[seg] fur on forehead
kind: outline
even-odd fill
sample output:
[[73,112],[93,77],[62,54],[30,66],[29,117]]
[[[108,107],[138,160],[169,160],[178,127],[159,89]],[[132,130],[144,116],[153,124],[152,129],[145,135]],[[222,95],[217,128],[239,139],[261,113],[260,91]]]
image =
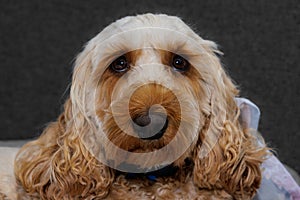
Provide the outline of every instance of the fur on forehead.
[[97,68],[101,67],[102,73],[114,59],[128,52],[140,49],[150,48],[161,49],[178,54],[186,58],[192,63],[195,56],[207,54],[210,55],[214,52],[218,52],[217,46],[214,42],[203,39],[198,35],[178,17],[161,14],[142,14],[144,15],[131,16],[120,19],[106,27],[105,29],[92,39],[87,44],[83,54],[90,54],[91,58],[92,70],[93,72]]

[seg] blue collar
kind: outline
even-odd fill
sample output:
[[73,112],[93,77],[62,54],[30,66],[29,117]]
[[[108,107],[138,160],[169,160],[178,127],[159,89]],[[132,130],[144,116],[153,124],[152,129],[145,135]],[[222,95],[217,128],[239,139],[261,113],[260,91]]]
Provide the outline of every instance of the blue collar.
[[[150,172],[144,173],[125,173],[125,178],[128,179],[132,179],[145,178],[151,181],[155,181],[160,177],[166,177],[173,176],[178,171],[178,167],[176,167],[171,164],[158,170]],[[121,172],[120,172],[118,173],[123,173]]]

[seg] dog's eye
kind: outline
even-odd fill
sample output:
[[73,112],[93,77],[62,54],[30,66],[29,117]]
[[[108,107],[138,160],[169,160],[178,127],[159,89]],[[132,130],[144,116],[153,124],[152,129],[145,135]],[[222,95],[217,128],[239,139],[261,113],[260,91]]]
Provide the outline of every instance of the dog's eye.
[[189,68],[189,64],[187,60],[186,60],[182,57],[178,55],[176,55],[173,57],[172,64],[173,68],[176,70],[181,71],[185,71]]
[[111,63],[110,67],[113,71],[118,72],[122,72],[126,71],[129,67],[128,63],[125,56],[122,56],[118,58]]

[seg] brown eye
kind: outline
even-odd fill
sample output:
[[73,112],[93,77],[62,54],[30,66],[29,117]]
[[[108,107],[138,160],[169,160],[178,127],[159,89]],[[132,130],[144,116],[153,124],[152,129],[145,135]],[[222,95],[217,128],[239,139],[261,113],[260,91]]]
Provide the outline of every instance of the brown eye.
[[186,60],[182,57],[178,55],[176,55],[173,57],[172,64],[173,68],[176,70],[181,71],[185,71],[189,68],[189,64],[187,60]]
[[110,67],[113,71],[118,72],[126,72],[124,71],[128,70],[129,66],[125,56],[122,56],[118,58],[111,63]]

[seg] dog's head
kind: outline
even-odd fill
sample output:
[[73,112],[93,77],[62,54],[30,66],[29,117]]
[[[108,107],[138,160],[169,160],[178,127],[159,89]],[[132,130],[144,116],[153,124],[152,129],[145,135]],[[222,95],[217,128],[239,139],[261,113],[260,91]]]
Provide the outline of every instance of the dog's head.
[[[111,168],[129,172],[146,172],[164,167],[171,164],[179,167],[183,165],[187,157],[193,161],[193,178],[196,185],[200,188],[216,189],[225,188],[230,194],[252,196],[258,187],[260,180],[260,171],[259,166],[265,151],[257,145],[254,138],[238,123],[239,111],[234,99],[238,91],[222,67],[216,54],[220,53],[213,42],[202,39],[179,18],[165,15],[146,14],[133,17],[126,17],[111,24],[88,43],[76,61],[69,100],[62,118],[64,133],[58,136],[64,140],[75,140],[83,145],[72,150],[72,156],[80,156],[78,151],[85,151],[83,159],[87,159],[89,154],[100,163],[104,164],[102,170],[107,172],[97,175],[104,177],[100,180],[110,183],[113,179]],[[70,141],[63,144],[69,145]]]
[[[234,97],[238,92],[222,68],[218,59],[214,53],[218,53],[215,43],[203,39],[196,34],[184,23],[179,18],[162,15],[153,15],[149,14],[135,17],[126,17],[114,23],[89,42],[86,48],[77,60],[72,88],[72,92],[74,96],[74,106],[84,109],[83,113],[89,113],[90,123],[95,124],[97,130],[85,135],[83,140],[88,148],[93,143],[105,146],[104,154],[98,154],[99,145],[90,150],[99,158],[117,167],[124,162],[138,166],[142,169],[149,169],[162,167],[175,161],[179,162],[193,150],[205,125],[209,123],[209,128],[200,142],[203,147],[202,152],[203,158],[216,142],[227,116],[235,116],[238,110],[234,102]],[[205,138],[210,142],[203,144]],[[127,171],[132,169],[120,169]]]

